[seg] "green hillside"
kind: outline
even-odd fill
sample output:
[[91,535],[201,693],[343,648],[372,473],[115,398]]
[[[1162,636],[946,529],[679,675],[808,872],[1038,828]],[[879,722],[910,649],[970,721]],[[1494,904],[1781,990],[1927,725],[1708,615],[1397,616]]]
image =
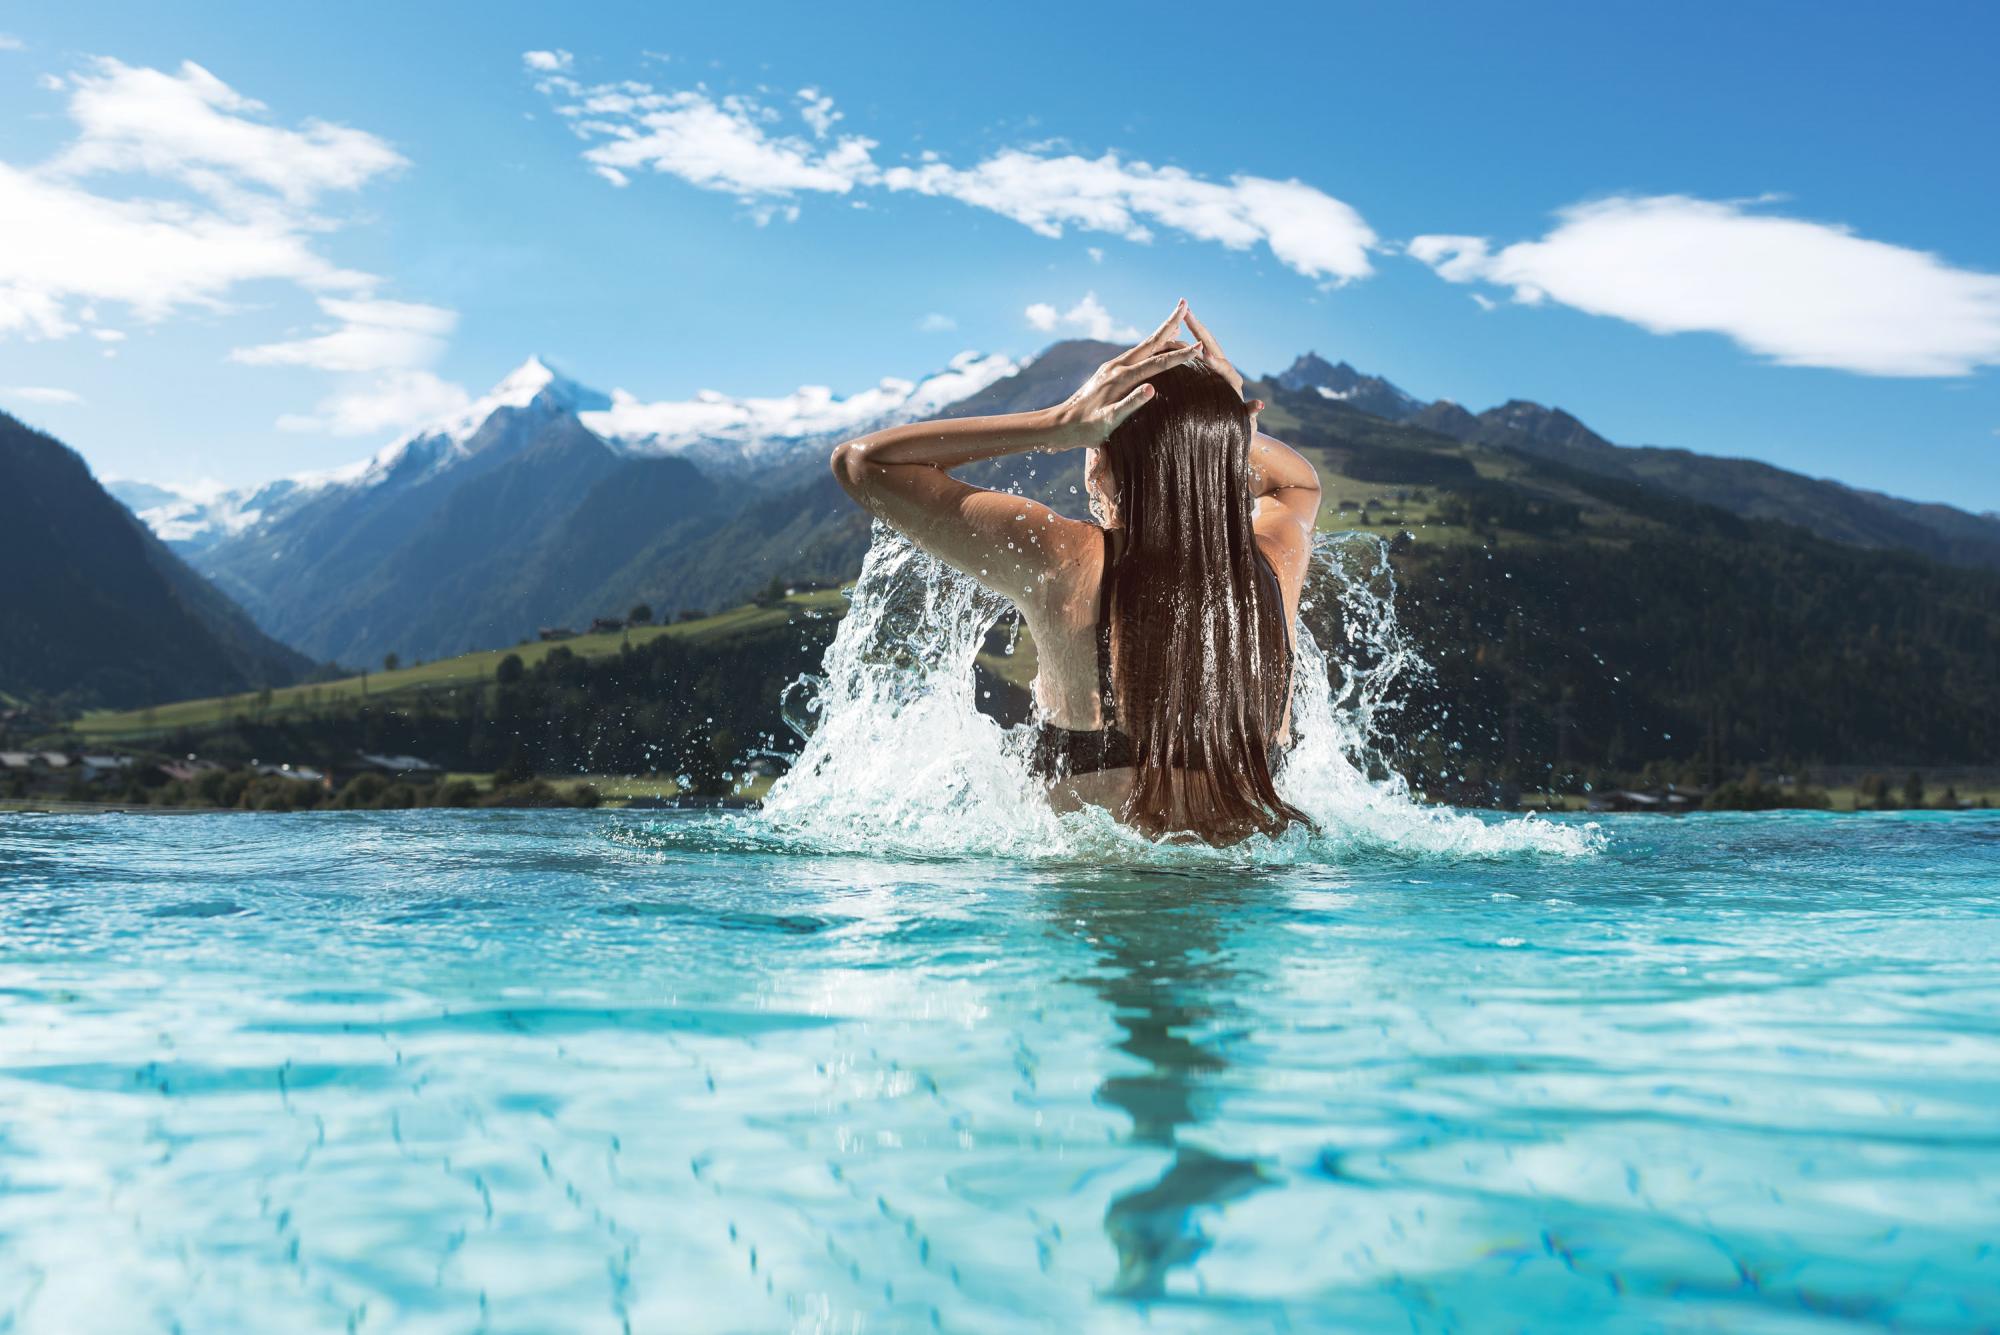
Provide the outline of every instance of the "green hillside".
[[264,722],[309,718],[340,707],[356,707],[366,702],[390,709],[413,697],[492,686],[502,659],[516,656],[525,668],[534,668],[559,649],[582,659],[606,658],[665,637],[695,645],[713,645],[782,628],[801,616],[837,616],[846,608],[843,594],[830,590],[797,594],[767,606],[748,605],[706,618],[470,653],[410,667],[273,690],[187,700],[138,710],[87,712],[73,725],[78,737],[93,743],[138,741],[186,731],[218,728],[240,717]]
[[[1558,413],[1532,417],[1543,446],[1517,449],[1516,436],[1471,434],[1446,411],[1394,422],[1270,381],[1249,386],[1269,404],[1262,427],[1302,450],[1321,473],[1323,529],[1368,531],[1390,543],[1400,621],[1429,667],[1409,682],[1405,708],[1379,717],[1381,754],[1428,793],[1470,803],[1629,781],[1716,782],[1754,766],[1781,775],[1827,767],[1990,767],[2000,760],[2000,710],[1993,709],[1993,665],[2000,660],[2000,573],[1950,565],[1909,552],[1828,540],[1805,528],[1692,500],[1652,481],[1579,465],[1545,447],[1586,430]],[[309,759],[362,749],[409,751],[463,769],[645,774],[692,763],[691,783],[711,783],[760,747],[789,748],[778,696],[800,672],[813,670],[844,600],[828,592],[657,628],[463,655],[391,673],[84,717],[77,730],[88,741],[146,741],[166,749]],[[832,582],[852,577],[868,542],[868,524],[815,457],[766,478],[737,512],[692,531],[671,517],[630,571],[655,606],[728,606],[772,580]],[[967,472],[1081,515],[1081,453],[1000,460]],[[1092,348],[1060,344],[1047,359],[952,408],[960,415],[1059,400]],[[1034,647],[1022,636],[1013,652],[981,657],[997,713],[1018,716],[1034,669]],[[1321,644],[1349,644],[1331,599],[1312,612]],[[509,653],[522,662],[517,680],[499,680]]]

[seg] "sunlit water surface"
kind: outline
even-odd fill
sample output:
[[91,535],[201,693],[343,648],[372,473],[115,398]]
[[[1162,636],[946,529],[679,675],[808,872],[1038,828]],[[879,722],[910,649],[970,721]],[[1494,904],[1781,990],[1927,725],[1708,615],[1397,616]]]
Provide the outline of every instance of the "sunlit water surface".
[[756,814],[421,812],[0,819],[0,1329],[27,1331],[1073,1329],[1965,1329],[2000,1319],[2000,818],[1983,815],[1612,817],[1589,852],[1358,849],[1283,862],[839,853],[800,846]]

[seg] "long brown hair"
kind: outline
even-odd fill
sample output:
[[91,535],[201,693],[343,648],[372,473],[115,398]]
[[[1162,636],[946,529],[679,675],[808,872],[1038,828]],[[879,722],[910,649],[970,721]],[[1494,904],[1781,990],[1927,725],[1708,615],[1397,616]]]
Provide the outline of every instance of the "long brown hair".
[[1259,833],[1274,836],[1308,816],[1276,793],[1272,772],[1272,740],[1286,714],[1290,676],[1287,618],[1282,599],[1258,576],[1250,488],[1251,414],[1237,388],[1200,358],[1153,375],[1154,396],[1112,431],[1102,448],[1115,483],[1124,539],[1108,573],[1119,723],[1135,743],[1135,776],[1119,818],[1155,838],[1183,830],[1219,846]]

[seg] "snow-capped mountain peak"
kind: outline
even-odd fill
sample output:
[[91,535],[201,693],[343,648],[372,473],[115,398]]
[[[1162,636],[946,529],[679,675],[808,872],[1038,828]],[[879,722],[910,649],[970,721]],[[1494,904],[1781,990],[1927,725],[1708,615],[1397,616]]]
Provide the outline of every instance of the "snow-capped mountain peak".
[[615,391],[607,408],[579,412],[583,424],[623,453],[642,455],[684,454],[698,463],[725,470],[763,461],[831,436],[856,434],[890,422],[927,417],[1020,369],[1023,364],[1008,357],[965,351],[952,358],[945,368],[916,381],[885,376],[876,385],[841,398],[825,385],[804,385],[783,396],[739,397],[704,388],[686,399],[645,402],[624,391]]
[[475,414],[482,420],[501,408],[527,408],[538,401],[574,411],[596,410],[608,407],[611,401],[598,391],[583,386],[552,368],[538,355],[532,354],[468,409],[468,415]]
[[554,370],[537,355],[531,355],[484,394],[457,410],[399,437],[370,458],[337,468],[295,478],[303,487],[375,485],[394,477],[406,479],[431,475],[516,433],[486,430],[500,413],[526,414],[536,423],[556,414],[607,408],[612,400]]
[[459,408],[399,437],[372,455],[348,465],[284,477],[258,486],[229,490],[210,484],[182,485],[119,482],[112,488],[157,534],[185,550],[199,550],[276,521],[320,495],[415,486],[477,456],[494,458],[533,439],[551,420],[570,413],[618,453],[642,456],[677,454],[712,472],[731,472],[770,461],[836,435],[853,435],[888,423],[930,416],[1024,367],[1029,361],[965,351],[950,359],[946,367],[916,380],[885,376],[873,387],[840,397],[825,385],[806,385],[775,397],[738,396],[703,388],[687,399],[644,401],[621,389],[608,397],[565,376],[538,355],[531,355],[486,392]]
[[1298,392],[1315,391],[1321,398],[1346,403],[1363,411],[1392,420],[1405,420],[1422,409],[1425,403],[1383,378],[1359,372],[1344,360],[1336,364],[1329,364],[1315,352],[1307,352],[1296,359],[1291,367],[1275,378],[1282,388]]
[[525,411],[535,409],[550,413],[597,410],[609,407],[612,401],[598,391],[583,386],[553,369],[537,355],[532,355],[506,375],[485,394],[469,402],[466,407],[415,430],[383,451],[379,458],[412,441],[442,438],[460,447],[469,446],[491,418],[503,410]]

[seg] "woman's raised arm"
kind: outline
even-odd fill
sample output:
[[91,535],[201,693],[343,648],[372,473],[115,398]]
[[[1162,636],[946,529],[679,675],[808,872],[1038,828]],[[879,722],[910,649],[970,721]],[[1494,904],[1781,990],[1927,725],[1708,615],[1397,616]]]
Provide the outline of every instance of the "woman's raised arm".
[[1103,364],[1065,403],[1029,412],[898,424],[842,443],[832,452],[831,468],[845,490],[868,511],[898,529],[925,551],[1014,601],[1033,601],[1055,571],[1069,560],[1091,526],[1063,518],[1041,503],[1007,493],[973,486],[951,476],[948,470],[970,463],[1031,451],[1057,452],[1102,443],[1119,423],[1151,397],[1152,387],[1142,382],[1158,371],[1199,354],[1199,348],[1172,339],[1184,302],[1151,336]]

